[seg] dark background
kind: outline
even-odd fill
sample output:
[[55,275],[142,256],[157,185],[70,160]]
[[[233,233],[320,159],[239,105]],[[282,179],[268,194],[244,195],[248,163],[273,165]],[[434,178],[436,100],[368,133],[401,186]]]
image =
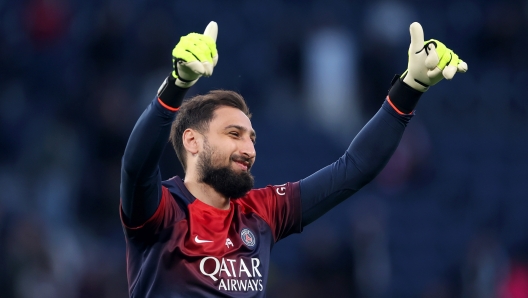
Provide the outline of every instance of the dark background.
[[[426,39],[439,38],[469,63],[469,72],[434,86],[424,95],[393,159],[376,180],[299,234],[292,236],[274,246],[268,297],[528,297],[528,128],[528,54],[528,2],[507,0],[385,1],[299,0],[236,1],[4,0],[0,2],[0,297],[127,297],[125,245],[119,218],[120,160],[133,125],[171,69],[171,50],[183,34],[202,31],[211,19],[219,24],[219,62],[211,78],[201,79],[188,95],[218,88],[236,90],[245,97],[253,113],[253,125],[258,135],[257,146],[258,158],[253,171],[257,187],[302,179],[340,157],[357,131],[380,108],[394,74],[405,71],[409,41],[408,25],[415,20],[423,25]],[[167,147],[161,165],[164,180],[183,173],[172,149]]]

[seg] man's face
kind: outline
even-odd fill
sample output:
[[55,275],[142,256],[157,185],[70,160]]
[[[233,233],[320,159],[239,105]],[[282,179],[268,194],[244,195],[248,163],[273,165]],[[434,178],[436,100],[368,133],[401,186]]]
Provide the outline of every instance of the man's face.
[[229,107],[221,107],[215,111],[215,116],[209,126],[209,131],[204,136],[203,150],[199,154],[198,167],[201,181],[211,186],[217,191],[226,197],[231,198],[236,198],[244,196],[253,187],[254,179],[250,172],[250,169],[254,163],[256,154],[254,146],[255,138],[255,133],[251,125],[249,118],[241,111],[235,108]]

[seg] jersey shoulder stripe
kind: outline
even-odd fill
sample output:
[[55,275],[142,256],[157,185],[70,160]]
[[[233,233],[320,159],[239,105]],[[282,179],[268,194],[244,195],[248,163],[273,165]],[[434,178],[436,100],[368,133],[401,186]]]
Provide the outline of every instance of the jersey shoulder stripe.
[[187,217],[189,216],[189,210],[188,206],[193,203],[196,199],[188,190],[183,183],[182,179],[178,176],[175,176],[167,180],[162,181],[162,185],[169,190],[180,209],[184,212]]

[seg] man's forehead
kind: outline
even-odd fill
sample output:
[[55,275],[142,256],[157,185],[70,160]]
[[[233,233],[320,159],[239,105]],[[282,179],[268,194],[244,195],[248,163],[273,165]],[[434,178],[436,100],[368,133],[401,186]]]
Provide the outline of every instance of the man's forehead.
[[243,129],[250,131],[253,131],[251,120],[240,110],[236,108],[230,107],[221,107],[215,110],[215,116],[212,121],[211,124],[220,129],[226,129],[232,127]]

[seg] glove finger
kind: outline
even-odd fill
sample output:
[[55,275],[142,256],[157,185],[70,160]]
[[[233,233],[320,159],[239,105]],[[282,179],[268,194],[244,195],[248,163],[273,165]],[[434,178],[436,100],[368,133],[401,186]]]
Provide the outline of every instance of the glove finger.
[[196,74],[201,75],[203,75],[205,71],[203,63],[202,63],[199,61],[193,61],[191,62],[183,62],[178,65],[178,67],[185,67],[187,68]]
[[200,61],[203,62],[208,62],[212,64],[213,62],[213,56],[210,45],[209,45],[208,41],[212,40],[208,37],[203,35],[196,41],[195,45],[203,55],[204,56],[200,56]]
[[210,37],[213,41],[214,42],[216,42],[217,37],[218,33],[218,26],[216,22],[212,21],[211,21],[206,28],[203,35]]
[[436,67],[434,69],[430,70],[427,71],[427,76],[431,79],[438,77],[442,71],[442,70]]
[[213,58],[213,66],[216,66],[218,62],[218,57],[219,57],[217,53]]
[[207,61],[202,63],[204,69],[203,76],[204,76],[208,77],[212,75],[214,66],[209,62]]
[[437,40],[433,39],[432,39],[427,42],[427,43],[431,43],[435,45],[435,49],[439,57],[442,57],[449,49],[441,42]]
[[[203,40],[207,46],[209,51],[211,55],[211,61],[215,67],[218,60],[218,54],[216,46],[216,42],[215,42],[208,36],[204,35],[203,38]],[[216,57],[216,61],[215,59]]]
[[[190,62],[195,60],[204,61],[210,61],[212,64],[212,58],[210,53],[210,49],[207,45],[205,41],[205,37],[203,35],[196,33],[191,33],[186,36],[182,37],[179,43],[178,43],[173,51],[173,56],[175,57],[184,59],[185,61]],[[189,51],[194,58],[191,57],[187,54],[184,53]],[[208,36],[207,39],[211,39]],[[186,56],[185,60],[183,56]]]
[[412,54],[415,54],[421,50],[424,46],[424,34],[422,26],[417,22],[413,22],[410,26],[409,31],[410,29],[410,35],[411,39],[410,50]]
[[185,50],[185,48],[176,46],[173,50],[173,52],[172,54],[174,58],[183,60],[186,62],[190,62],[197,61],[197,57],[192,53],[189,51]]
[[436,47],[434,43],[430,43],[426,44],[428,54],[425,60],[425,65],[427,69],[432,70],[436,68],[440,60],[436,50]]
[[444,78],[448,79],[448,80],[452,79],[454,75],[455,75],[457,70],[457,66],[460,60],[457,54],[451,51],[450,52],[451,58],[447,65],[444,69],[442,73],[443,73]]
[[200,41],[197,38],[195,33],[191,33],[186,36],[181,37],[180,41],[175,47],[172,52],[172,56],[178,59],[181,59],[187,62],[191,62],[200,59],[195,54],[193,50],[195,47],[195,43]]
[[207,61],[211,63],[212,63],[212,59],[209,48],[205,43],[197,39],[196,43],[190,45],[185,49],[190,52],[196,57],[198,61],[202,62],[206,62]]
[[447,65],[442,72],[443,77],[447,79],[447,80],[451,80],[453,78],[457,71],[457,67],[452,65]]
[[468,67],[467,63],[461,60],[460,60],[457,66],[458,73],[459,72],[463,73],[467,72],[468,68]]
[[443,70],[448,64],[449,63],[453,60],[454,56],[453,57],[454,53],[450,50],[448,49],[441,57],[440,55],[440,60],[437,66],[439,68]]

